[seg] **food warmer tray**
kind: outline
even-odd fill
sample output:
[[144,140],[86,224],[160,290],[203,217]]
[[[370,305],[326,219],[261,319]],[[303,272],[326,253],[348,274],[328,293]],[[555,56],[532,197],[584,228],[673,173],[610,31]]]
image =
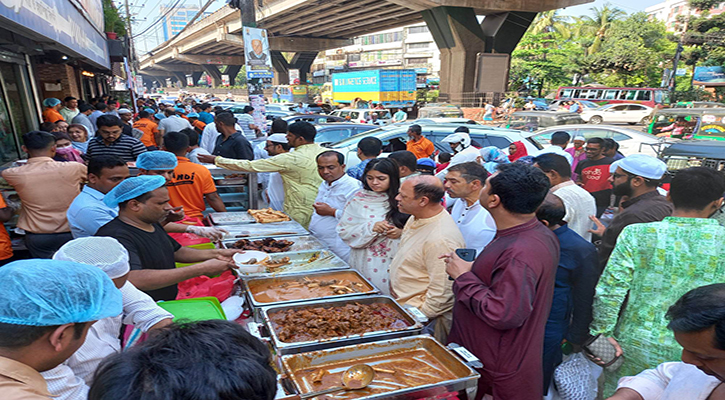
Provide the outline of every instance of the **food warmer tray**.
[[[288,240],[294,242],[294,243],[287,252],[293,252],[311,250],[317,250],[326,249],[326,246],[321,243],[317,238],[311,235],[307,235],[303,236],[278,236],[273,238],[277,240]],[[232,245],[241,239],[247,239],[245,238],[236,238],[234,239],[222,241],[222,246],[227,249],[233,249]],[[264,238],[257,238],[253,240],[261,240]],[[278,253],[269,253],[272,254],[280,254]]]
[[[271,338],[272,342],[279,355],[293,354],[312,351],[389,339],[401,337],[419,335],[424,325],[389,296],[379,295],[371,295],[361,297],[342,299],[326,299],[314,301],[296,303],[289,305],[261,308],[261,317]],[[325,306],[343,306],[350,303],[368,304],[379,303],[390,305],[408,324],[407,328],[396,330],[375,331],[361,334],[302,342],[284,342],[280,340],[273,326],[269,316],[278,311]]]
[[[317,399],[346,399],[367,400],[380,399],[407,400],[433,398],[449,393],[460,391],[476,386],[479,374],[433,338],[427,335],[415,336],[317,351],[306,353],[281,356],[282,364],[297,392],[302,394],[311,392],[310,382],[302,376],[301,372],[315,367],[329,371],[335,371],[335,366],[340,364],[339,369],[343,369],[352,364],[366,363],[374,367],[380,362],[374,358],[397,354],[398,358],[409,359],[413,354],[406,357],[406,353],[423,351],[432,357],[449,372],[452,378],[438,382],[396,389],[396,384],[384,384],[390,391],[379,393],[371,393],[369,389],[363,389],[359,391],[340,392],[333,394],[317,397]],[[369,387],[380,388],[382,380],[386,378],[382,375],[380,381],[377,377]],[[405,375],[411,378],[415,375]],[[416,376],[420,372],[414,372]]]
[[237,240],[243,238],[251,239],[252,238],[259,238],[283,236],[294,236],[309,235],[309,232],[301,225],[295,221],[286,221],[282,222],[268,223],[262,224],[256,223],[252,224],[232,225],[227,225],[223,228],[230,232],[222,240]]
[[210,222],[214,225],[232,225],[245,224],[256,223],[254,217],[246,212],[215,212],[208,215]]
[[[308,251],[273,253],[269,253],[269,259],[274,262],[284,257],[290,257],[290,264],[275,268],[274,272],[266,272],[244,273],[236,269],[239,275],[243,279],[248,279],[252,277],[272,277],[302,272],[308,272],[326,270],[330,270],[349,269],[348,264],[329,250],[308,250]],[[318,254],[317,260],[311,262],[308,261],[316,254]]]
[[[319,300],[323,298],[329,298],[339,300],[344,299],[355,298],[368,295],[378,294],[379,290],[370,282],[355,270],[351,269],[344,270],[292,273],[283,276],[271,277],[265,277],[246,279],[242,280],[243,289],[249,301],[253,308],[274,307],[303,302],[307,302]],[[272,302],[263,302],[258,300],[254,295],[250,289],[254,287],[271,281],[278,285],[287,282],[292,282],[299,278],[306,277],[312,279],[338,279],[343,275],[353,275],[355,279],[372,289],[363,292],[335,295],[331,295],[324,297],[313,297],[302,299],[288,300]]]

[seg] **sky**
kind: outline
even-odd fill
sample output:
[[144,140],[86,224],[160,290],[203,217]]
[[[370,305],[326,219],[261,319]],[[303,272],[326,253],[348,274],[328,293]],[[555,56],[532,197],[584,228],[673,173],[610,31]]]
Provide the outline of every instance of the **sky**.
[[[618,7],[630,14],[636,12],[641,11],[650,6],[661,2],[665,0],[595,0],[594,2],[563,9],[559,12],[563,15],[576,16],[590,14],[590,8],[595,7],[601,7],[608,2],[613,6]],[[133,30],[135,34],[144,30],[160,17],[159,4],[174,3],[174,0],[129,0],[131,5],[131,12],[138,14],[134,17],[138,20],[133,26]],[[137,38],[135,43],[139,55],[151,49],[164,40],[160,30],[161,24],[158,24],[147,33],[141,37]],[[226,0],[215,0],[206,11],[214,12],[226,4]],[[182,0],[182,4],[195,5],[199,4],[200,0]],[[120,10],[124,15],[123,4],[120,0],[116,0],[116,4],[120,6]]]

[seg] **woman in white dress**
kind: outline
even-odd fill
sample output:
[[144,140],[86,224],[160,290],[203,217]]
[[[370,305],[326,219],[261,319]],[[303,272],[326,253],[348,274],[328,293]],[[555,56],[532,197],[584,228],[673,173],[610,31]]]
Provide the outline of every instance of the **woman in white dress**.
[[400,185],[398,164],[393,160],[388,158],[372,159],[366,167],[362,178],[363,187],[346,205],[341,219],[337,226],[337,231],[343,241],[352,248],[349,261],[350,266],[358,271],[385,294],[390,295],[389,266],[396,253],[403,227],[409,216],[398,211],[395,199]]

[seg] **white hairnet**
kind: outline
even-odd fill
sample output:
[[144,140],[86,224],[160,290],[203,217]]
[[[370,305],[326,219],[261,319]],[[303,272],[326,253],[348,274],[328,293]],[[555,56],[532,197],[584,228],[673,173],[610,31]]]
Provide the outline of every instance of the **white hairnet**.
[[39,259],[30,259],[12,262],[0,268],[0,322],[4,323],[29,326],[52,326],[93,321],[119,315],[123,311],[122,295],[108,276],[97,268],[88,265],[66,261]]
[[63,245],[53,256],[53,260],[70,261],[91,265],[99,268],[107,274],[112,280],[126,275],[130,270],[128,251],[115,239],[110,237],[85,237],[72,240]]

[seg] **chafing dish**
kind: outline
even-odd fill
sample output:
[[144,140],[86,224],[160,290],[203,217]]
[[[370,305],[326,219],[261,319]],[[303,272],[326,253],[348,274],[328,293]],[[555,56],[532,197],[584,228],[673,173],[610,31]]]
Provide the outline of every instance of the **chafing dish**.
[[[295,243],[286,252],[293,252],[309,250],[318,250],[327,248],[318,239],[311,235],[305,235],[303,236],[278,236],[273,238],[276,240],[289,240]],[[222,241],[222,246],[228,249],[233,248],[232,245],[241,239],[247,239],[245,238],[236,238]],[[251,240],[262,240],[263,238],[253,239]]]
[[210,222],[214,225],[234,225],[256,223],[256,221],[253,216],[252,216],[246,212],[215,212],[208,215]]
[[[343,346],[407,336],[417,335],[422,331],[423,325],[395,301],[391,297],[380,295],[371,295],[346,299],[327,299],[297,303],[289,305],[266,307],[260,309],[261,317],[265,324],[274,346],[279,354],[291,354]],[[299,342],[286,342],[280,339],[270,316],[280,311],[322,307],[340,307],[354,303],[368,305],[376,303],[390,306],[394,311],[400,315],[402,321],[408,326],[404,328],[369,332],[361,334]]]
[[292,236],[309,235],[309,232],[296,221],[285,221],[281,222],[259,224],[259,223],[235,225],[225,225],[224,227],[229,233],[222,239],[229,241],[234,239],[249,238],[258,238],[284,236]]
[[[298,393],[303,394],[337,385],[342,371],[355,364],[368,364],[376,370],[376,377],[367,388],[356,391],[350,391],[321,396],[317,399],[356,399],[360,400],[385,399],[409,400],[436,397],[447,393],[459,391],[475,386],[480,375],[460,360],[452,353],[431,337],[427,335],[415,336],[291,355],[281,356],[283,366]],[[321,381],[313,382],[309,375],[325,371]]]
[[262,272],[245,273],[238,270],[238,275],[244,279],[251,277],[273,277],[293,273],[308,272],[324,270],[349,269],[349,265],[329,250],[309,250],[307,251],[276,253],[269,253],[269,263],[277,262],[285,258],[289,258],[288,264],[273,268],[262,268]]

